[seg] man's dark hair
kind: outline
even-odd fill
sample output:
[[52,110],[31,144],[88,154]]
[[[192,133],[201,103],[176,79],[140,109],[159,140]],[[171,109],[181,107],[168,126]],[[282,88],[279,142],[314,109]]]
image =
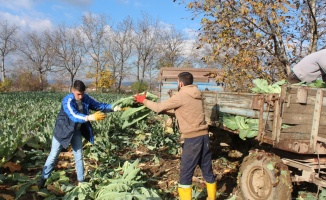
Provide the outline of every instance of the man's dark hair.
[[183,83],[184,85],[184,86],[193,84],[193,75],[191,73],[187,72],[183,72],[178,75],[179,81]]
[[75,80],[73,87],[75,89],[80,92],[84,92],[86,90],[86,86],[85,85],[82,81],[78,80]]

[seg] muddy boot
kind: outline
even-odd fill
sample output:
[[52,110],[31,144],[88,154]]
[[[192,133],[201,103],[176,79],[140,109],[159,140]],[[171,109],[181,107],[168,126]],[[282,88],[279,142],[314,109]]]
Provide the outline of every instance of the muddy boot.
[[207,189],[207,193],[208,195],[207,200],[215,200],[216,198],[216,194],[217,186],[216,182],[214,183],[206,183]]
[[179,187],[178,190],[179,195],[180,199],[181,200],[191,200],[192,198],[192,191],[191,187],[187,187],[185,188]]

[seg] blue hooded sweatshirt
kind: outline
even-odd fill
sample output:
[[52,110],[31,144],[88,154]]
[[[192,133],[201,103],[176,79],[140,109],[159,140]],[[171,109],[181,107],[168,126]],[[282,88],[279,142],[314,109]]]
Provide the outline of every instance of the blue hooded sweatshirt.
[[86,116],[89,115],[89,110],[99,111],[106,112],[112,112],[112,105],[110,104],[101,103],[97,101],[85,93],[81,101],[83,108],[83,113],[80,113],[78,107],[77,103],[72,92],[64,97],[62,101],[62,105],[59,113],[56,119],[54,130],[54,136],[57,140],[64,148],[68,147],[70,143],[74,133],[76,131],[78,123],[81,123],[80,131],[83,136],[90,142],[94,145],[94,136],[92,127],[90,122],[86,120]]

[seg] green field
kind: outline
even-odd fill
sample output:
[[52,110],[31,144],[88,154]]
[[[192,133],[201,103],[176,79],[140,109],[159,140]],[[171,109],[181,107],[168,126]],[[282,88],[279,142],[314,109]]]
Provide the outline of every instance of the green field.
[[[62,99],[67,93],[39,92],[20,92],[18,93],[0,93],[0,200],[6,200],[17,199],[22,200],[79,199],[177,199],[178,176],[180,164],[179,135],[175,128],[167,126],[167,117],[151,112],[149,116],[128,127],[123,129],[124,121],[122,117],[123,112],[108,113],[105,120],[92,123],[95,134],[95,144],[93,145],[84,140],[83,150],[84,154],[85,174],[86,182],[78,186],[76,178],[75,165],[71,149],[63,150],[54,171],[46,183],[46,187],[40,190],[35,186],[40,177],[41,171],[51,147],[51,139],[56,117],[60,109]],[[217,195],[219,200],[236,199],[238,168],[242,158],[232,157],[233,148],[244,153],[248,152],[246,145],[236,134],[223,134],[217,130],[211,137],[211,146],[213,153],[213,171],[217,175],[218,187]],[[205,183],[199,168],[196,168],[193,180],[193,198],[200,200],[206,199]],[[300,187],[296,186],[293,192],[293,199],[315,200],[314,194],[306,191],[316,191],[303,183]],[[112,103],[127,96],[118,94],[98,93],[89,94],[101,102]],[[220,147],[220,142],[225,140],[232,143],[229,147]]]
[[[0,93],[0,137],[0,187],[0,199],[11,197],[18,199],[72,199],[76,198],[81,199],[115,199],[119,197],[123,199],[130,199],[134,198],[141,199],[151,198],[160,199],[167,195],[168,191],[158,190],[148,184],[148,180],[138,166],[149,159],[158,161],[159,155],[154,154],[149,158],[144,159],[132,155],[136,154],[131,150],[143,147],[154,152],[164,147],[164,152],[170,155],[175,155],[179,146],[177,142],[178,134],[174,133],[167,133],[163,123],[163,117],[152,113],[146,118],[127,128],[122,129],[123,122],[120,118],[122,112],[108,113],[105,120],[93,123],[95,135],[95,146],[84,140],[84,148],[85,176],[88,182],[80,186],[76,186],[73,158],[69,149],[62,152],[56,169],[46,183],[47,187],[39,191],[35,186],[40,176],[41,171],[51,147],[51,140],[56,116],[60,109],[62,98],[67,94],[63,93],[41,92],[21,92],[19,93]],[[100,93],[90,93],[94,98],[101,102],[112,103],[127,95]],[[72,158],[64,158],[66,154]]]

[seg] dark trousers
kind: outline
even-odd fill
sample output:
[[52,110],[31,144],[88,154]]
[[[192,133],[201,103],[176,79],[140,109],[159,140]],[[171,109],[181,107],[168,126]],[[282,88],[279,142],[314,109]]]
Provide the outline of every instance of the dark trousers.
[[192,178],[194,174],[195,169],[198,164],[200,167],[204,178],[206,182],[211,183],[215,183],[215,177],[212,168],[212,154],[209,147],[209,138],[208,134],[203,136],[199,136],[194,138],[185,138],[182,147],[181,163],[180,172],[180,179],[179,181],[181,185],[192,185]]

